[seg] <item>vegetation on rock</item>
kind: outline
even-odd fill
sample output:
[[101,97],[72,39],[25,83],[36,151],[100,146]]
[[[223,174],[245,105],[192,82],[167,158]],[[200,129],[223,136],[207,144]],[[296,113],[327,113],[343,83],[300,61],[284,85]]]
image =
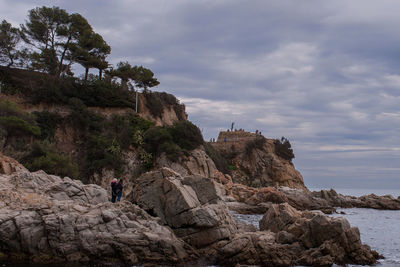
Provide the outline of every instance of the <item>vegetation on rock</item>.
[[263,149],[264,144],[266,143],[266,139],[265,137],[260,135],[253,139],[246,142],[245,151],[246,155],[249,156],[250,156],[252,152],[256,149]]
[[167,157],[172,161],[176,161],[187,151],[193,150],[198,147],[204,143],[202,135],[199,128],[192,123],[188,121],[180,121],[171,126],[161,127],[156,127],[152,128],[145,132],[144,136],[145,150],[150,153],[155,157],[162,153],[166,153]]
[[161,116],[165,107],[173,107],[175,112],[177,115],[179,120],[183,120],[186,118],[181,117],[183,113],[184,115],[185,106],[182,104],[180,104],[178,99],[174,96],[170,94],[168,94],[164,92],[152,92],[148,90],[144,90],[143,94],[146,100],[146,106],[150,111],[153,116],[157,118],[161,118]]
[[235,168],[236,167],[232,164],[228,164],[229,161],[226,155],[222,155],[218,150],[214,149],[212,145],[208,143],[207,143],[203,146],[205,147],[205,151],[207,154],[213,161],[214,162],[217,169],[222,172],[222,173],[231,175],[231,170]]
[[279,156],[287,160],[291,161],[295,156],[291,147],[289,140],[284,137],[282,137],[281,140],[277,139],[274,141],[275,147],[275,153]]

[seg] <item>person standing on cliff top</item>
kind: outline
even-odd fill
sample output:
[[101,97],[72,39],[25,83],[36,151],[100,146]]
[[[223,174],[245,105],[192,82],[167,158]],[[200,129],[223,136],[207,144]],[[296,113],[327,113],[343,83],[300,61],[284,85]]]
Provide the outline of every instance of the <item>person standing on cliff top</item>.
[[115,178],[113,178],[111,182],[111,202],[114,203],[115,203],[117,196],[116,189],[117,183],[117,179]]
[[117,202],[120,202],[121,196],[122,198],[123,190],[123,180],[121,177],[116,185],[116,190],[115,190],[117,198]]

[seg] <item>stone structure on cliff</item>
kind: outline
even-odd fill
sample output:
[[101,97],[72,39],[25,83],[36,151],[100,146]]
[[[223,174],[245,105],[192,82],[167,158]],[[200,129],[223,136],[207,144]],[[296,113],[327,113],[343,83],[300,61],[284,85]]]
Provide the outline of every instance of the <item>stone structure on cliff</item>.
[[230,157],[233,165],[232,176],[234,182],[256,187],[271,186],[285,186],[293,188],[306,189],[302,175],[295,168],[293,162],[278,156],[275,152],[275,148],[274,139],[265,139],[265,142],[261,148],[256,148],[248,151],[246,148],[251,141],[257,138],[265,138],[258,133],[253,133],[240,130],[238,131],[232,131],[220,132],[217,142],[211,142],[210,144],[223,155]]

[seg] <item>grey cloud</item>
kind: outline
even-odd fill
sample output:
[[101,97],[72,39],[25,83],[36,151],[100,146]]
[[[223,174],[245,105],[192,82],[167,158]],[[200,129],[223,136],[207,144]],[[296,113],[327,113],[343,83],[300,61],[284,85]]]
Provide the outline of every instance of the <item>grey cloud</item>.
[[[400,94],[400,82],[398,53],[400,45],[400,36],[398,32],[400,18],[397,13],[400,3],[394,0],[372,1],[368,0],[340,1],[243,1],[185,1],[181,0],[117,1],[96,0],[84,1],[69,0],[49,1],[19,1],[1,0],[0,5],[1,17],[17,23],[24,22],[28,9],[43,5],[57,5],[71,12],[79,12],[87,18],[96,31],[100,32],[113,49],[110,61],[115,64],[123,59],[135,64],[142,64],[154,71],[162,84],[156,90],[173,93],[186,104],[190,119],[201,128],[206,139],[217,136],[219,130],[229,128],[232,121],[236,122],[237,127],[253,131],[260,130],[268,137],[275,138],[286,136],[291,140],[296,155],[295,164],[302,172],[308,185],[332,187],[344,185],[354,185],[368,178],[366,185],[400,187],[399,170],[395,168],[399,162],[399,151],[391,149],[399,146]],[[347,151],[341,147],[351,147]]]

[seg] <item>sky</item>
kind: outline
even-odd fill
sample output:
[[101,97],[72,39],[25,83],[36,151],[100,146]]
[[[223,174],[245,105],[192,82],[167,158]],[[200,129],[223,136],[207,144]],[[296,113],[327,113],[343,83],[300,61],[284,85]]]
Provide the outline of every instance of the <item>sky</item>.
[[251,131],[259,130],[266,138],[279,138],[283,135],[290,140],[296,156],[293,162],[303,176],[307,186],[313,188],[343,188],[400,189],[400,106],[400,1],[396,0],[338,0],[332,1],[310,0],[234,0],[148,0],[144,1],[126,0],[51,0],[0,0],[0,19],[4,19],[16,26],[26,21],[28,10],[40,6],[58,6],[72,13],[78,12],[87,19],[96,32],[100,33],[113,50],[108,59],[112,64],[126,60],[134,65],[142,65],[152,70],[161,84],[153,90],[172,93],[185,104],[189,119],[201,129],[206,140],[217,138],[219,131],[228,129],[234,121],[235,127]]

